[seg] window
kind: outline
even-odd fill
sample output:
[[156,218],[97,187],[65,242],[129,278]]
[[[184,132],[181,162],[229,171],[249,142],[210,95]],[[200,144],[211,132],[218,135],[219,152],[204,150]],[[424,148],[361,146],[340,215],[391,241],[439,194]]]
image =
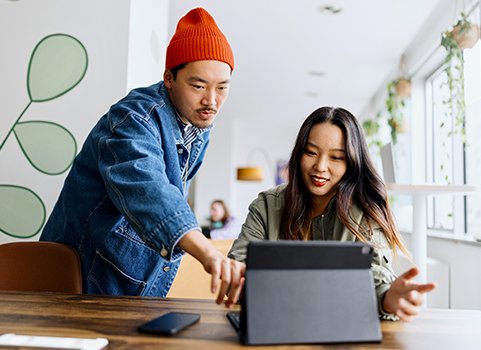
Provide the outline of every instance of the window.
[[[447,85],[447,76],[445,67],[441,67],[428,77],[426,81],[426,95],[427,127],[426,131],[427,171],[427,181],[441,184],[461,184],[480,185],[478,180],[481,173],[481,139],[476,136],[481,128],[481,47],[478,41],[477,46],[464,52],[465,60],[464,69],[465,83],[464,87],[465,91],[466,112],[464,118],[464,122],[466,133],[465,138],[456,126],[451,107],[445,102],[451,97]],[[440,230],[444,230],[459,233],[465,232],[478,233],[481,226],[481,201],[479,194],[464,196],[432,196],[428,202],[428,227]]]
[[466,112],[466,183],[477,186],[477,193],[466,197],[466,210],[467,232],[481,236],[481,139],[480,135],[481,129],[481,45],[479,41],[474,48],[465,51],[464,55],[465,59],[465,90]]

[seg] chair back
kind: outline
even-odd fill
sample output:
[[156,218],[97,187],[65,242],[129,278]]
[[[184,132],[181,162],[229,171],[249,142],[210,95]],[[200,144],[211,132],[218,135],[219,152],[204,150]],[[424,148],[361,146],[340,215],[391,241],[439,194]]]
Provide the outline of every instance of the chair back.
[[0,290],[17,291],[50,292],[59,292],[77,294],[82,294],[82,281],[81,264],[79,256],[75,249],[69,246],[60,243],[50,242],[42,242],[31,241],[27,242],[17,242],[2,244],[0,246]]

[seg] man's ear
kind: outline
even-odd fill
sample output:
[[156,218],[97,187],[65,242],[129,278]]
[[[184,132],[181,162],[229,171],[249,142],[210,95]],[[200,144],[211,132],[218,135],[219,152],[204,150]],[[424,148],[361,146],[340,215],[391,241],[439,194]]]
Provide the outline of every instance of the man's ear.
[[170,89],[172,88],[173,80],[173,75],[171,71],[167,69],[165,69],[163,77],[164,83],[167,88]]

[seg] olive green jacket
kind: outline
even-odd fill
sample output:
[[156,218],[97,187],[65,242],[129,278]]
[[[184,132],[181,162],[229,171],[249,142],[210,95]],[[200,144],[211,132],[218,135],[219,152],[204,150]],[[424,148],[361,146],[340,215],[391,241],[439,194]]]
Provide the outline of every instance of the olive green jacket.
[[[285,202],[285,185],[281,185],[272,189],[260,193],[257,199],[253,201],[249,207],[249,212],[238,239],[235,240],[228,256],[238,261],[245,262],[248,242],[256,240],[279,240],[281,218]],[[371,224],[371,243],[374,248],[373,260],[371,268],[373,275],[380,315],[383,319],[397,319],[394,315],[385,313],[380,306],[382,305],[382,298],[396,277],[391,267],[391,250],[388,245],[382,230]],[[314,218],[312,225],[312,235],[314,240],[331,240],[351,242],[358,240],[340,221],[336,214],[335,198],[329,203],[326,213]],[[369,230],[366,218],[357,206],[352,206],[350,213],[352,218],[359,227]]]

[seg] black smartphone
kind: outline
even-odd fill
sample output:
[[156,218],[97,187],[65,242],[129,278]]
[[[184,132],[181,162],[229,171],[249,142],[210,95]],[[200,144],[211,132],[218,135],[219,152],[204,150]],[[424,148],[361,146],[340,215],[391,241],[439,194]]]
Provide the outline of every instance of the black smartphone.
[[154,319],[138,327],[139,332],[154,334],[173,335],[190,326],[194,324],[200,320],[200,314],[179,312],[170,312]]

